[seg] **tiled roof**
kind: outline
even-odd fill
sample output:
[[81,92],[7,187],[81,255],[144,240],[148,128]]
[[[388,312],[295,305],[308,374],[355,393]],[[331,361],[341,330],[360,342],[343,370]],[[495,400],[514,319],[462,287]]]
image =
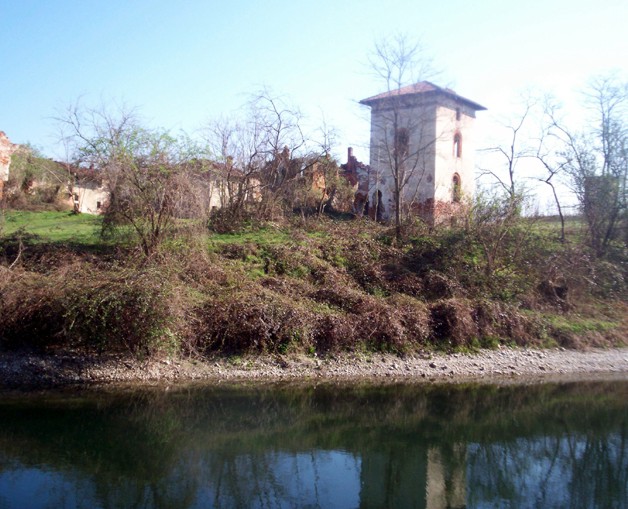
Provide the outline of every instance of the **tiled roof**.
[[425,80],[417,83],[375,95],[360,101],[361,104],[370,105],[387,99],[391,97],[402,96],[408,96],[431,93],[447,95],[457,100],[465,103],[469,106],[476,110],[485,110],[486,108],[470,100],[456,94],[456,92],[448,88],[443,88]]

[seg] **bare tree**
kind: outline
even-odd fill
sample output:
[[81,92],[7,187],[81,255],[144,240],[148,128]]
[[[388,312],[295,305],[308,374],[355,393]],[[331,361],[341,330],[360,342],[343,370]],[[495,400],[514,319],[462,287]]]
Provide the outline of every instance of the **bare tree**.
[[219,200],[215,207],[226,211],[238,221],[242,218],[250,197],[257,192],[259,183],[259,169],[262,165],[263,157],[257,150],[261,134],[254,123],[239,122],[227,119],[217,119],[207,124],[203,131],[210,159],[209,166],[209,172],[215,174],[215,187],[209,192],[217,195]]
[[[383,39],[377,42],[368,62],[373,73],[386,87],[386,107],[372,113],[372,118],[377,120],[372,128],[380,131],[378,147],[371,146],[371,165],[376,183],[375,217],[379,216],[381,205],[377,184],[383,175],[390,175],[392,182],[395,230],[396,241],[400,241],[402,236],[403,211],[416,199],[419,188],[424,176],[426,160],[434,146],[436,137],[428,121],[430,111],[420,107],[408,110],[408,96],[403,92],[406,87],[437,75],[431,59],[420,42],[410,40],[406,35],[398,34],[390,38]],[[361,103],[370,105],[369,100],[365,100]]]
[[226,197],[231,219],[236,220],[247,208],[254,209],[258,218],[271,218],[276,214],[292,208],[295,203],[295,186],[312,184],[312,174],[329,151],[328,143],[330,138],[328,129],[322,129],[323,140],[318,143],[305,134],[303,117],[297,108],[291,106],[284,98],[276,96],[265,89],[251,97],[243,117],[232,121],[219,120],[211,122],[204,131],[209,148],[215,160],[222,165],[229,183],[229,188]]
[[[620,237],[621,228],[625,226],[627,210],[628,148],[628,83],[622,82],[615,74],[596,78],[590,85],[585,94],[585,103],[591,116],[590,123],[591,129],[572,130],[566,126],[564,122],[555,115],[551,116],[552,132],[562,144],[560,151],[561,167],[569,175],[573,189],[579,201],[588,229],[590,243],[600,257],[606,253],[612,241]],[[627,241],[625,231],[623,241]]]
[[185,201],[191,194],[187,175],[188,151],[182,149],[177,140],[167,132],[143,127],[134,112],[123,107],[113,111],[104,107],[96,109],[83,107],[78,103],[66,109],[65,114],[57,119],[62,127],[73,152],[72,166],[76,168],[90,168],[99,173],[109,193],[109,200],[104,210],[103,232],[119,226],[130,226],[144,255],[151,256],[163,241],[173,231],[175,220]]
[[505,173],[496,168],[481,168],[479,176],[490,176],[502,190],[513,204],[520,204],[523,191],[520,177],[518,173],[518,167],[522,159],[532,157],[533,151],[526,143],[528,138],[524,136],[524,129],[529,120],[534,104],[531,100],[527,99],[524,103],[523,112],[512,122],[506,123],[502,126],[508,134],[506,143],[484,149],[483,151],[496,154],[501,161],[500,166],[505,169]]
[[550,187],[559,217],[561,226],[561,231],[559,239],[561,242],[565,242],[565,220],[560,198],[556,186],[556,179],[564,175],[565,171],[566,162],[556,157],[556,146],[553,142],[555,138],[554,131],[555,122],[558,107],[552,98],[548,97],[545,99],[544,114],[544,118],[534,155],[535,159],[539,162],[545,171],[544,175],[540,177],[536,177],[536,180]]

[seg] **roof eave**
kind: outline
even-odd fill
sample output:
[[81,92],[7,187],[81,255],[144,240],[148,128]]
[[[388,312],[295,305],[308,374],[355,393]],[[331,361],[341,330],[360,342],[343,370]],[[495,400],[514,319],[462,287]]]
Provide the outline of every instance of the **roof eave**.
[[381,94],[377,96],[373,96],[359,101],[359,103],[370,107],[374,104],[382,102],[392,97],[408,97],[432,95],[443,95],[448,96],[459,102],[462,102],[476,111],[482,111],[487,110],[487,108],[473,101],[444,89],[440,88],[436,90],[426,91],[409,94],[388,95],[381,98]]

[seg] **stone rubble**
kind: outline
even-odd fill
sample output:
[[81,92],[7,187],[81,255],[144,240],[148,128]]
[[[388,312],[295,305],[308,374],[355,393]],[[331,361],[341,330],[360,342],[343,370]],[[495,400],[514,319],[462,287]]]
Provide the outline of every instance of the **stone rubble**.
[[413,381],[438,381],[503,383],[514,380],[585,379],[608,377],[628,379],[628,347],[581,351],[558,349],[545,350],[504,348],[465,354],[450,354],[423,352],[402,357],[391,354],[369,353],[348,353],[320,358],[315,356],[297,355],[269,355],[206,359],[184,358],[143,360],[134,357],[86,355],[73,352],[66,352],[48,356],[21,352],[0,352],[0,388],[42,388],[69,385],[83,386],[109,384],[151,384],[205,380],[209,382],[248,380],[276,381],[281,380],[349,380],[377,379]]

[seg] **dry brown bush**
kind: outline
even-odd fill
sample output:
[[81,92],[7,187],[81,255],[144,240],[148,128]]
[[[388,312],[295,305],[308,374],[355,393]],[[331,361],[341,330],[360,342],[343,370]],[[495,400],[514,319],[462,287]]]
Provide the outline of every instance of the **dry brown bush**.
[[406,337],[410,348],[421,346],[425,346],[429,340],[430,334],[430,310],[426,304],[410,296],[402,294],[395,294],[387,299],[389,307],[396,310],[400,322],[406,332]]
[[361,327],[359,317],[349,314],[340,313],[338,314],[320,314],[317,319],[317,323],[314,338],[317,352],[322,353],[350,350],[354,348],[359,344]]
[[458,347],[468,345],[472,339],[478,337],[478,328],[472,316],[473,310],[472,306],[468,301],[461,299],[447,299],[435,303],[430,306],[430,321],[433,341],[437,344],[447,344],[454,347]]
[[53,346],[61,340],[60,336],[64,328],[64,316],[63,297],[65,293],[65,280],[69,275],[69,267],[63,272],[48,276],[18,269],[10,270],[2,266],[0,277],[0,345],[4,347],[28,347]]
[[317,302],[325,304],[348,313],[359,313],[361,305],[367,296],[363,293],[353,288],[341,285],[336,285],[330,286],[326,285],[322,285],[308,295],[309,297]]
[[464,293],[459,283],[450,277],[442,273],[436,271],[430,270],[423,276],[424,291],[424,295],[427,299],[432,300],[447,299],[455,297],[462,296]]
[[202,308],[198,310],[199,322],[199,330],[197,334],[197,349],[202,352],[212,352],[235,353],[248,351],[265,352],[276,352],[295,344],[306,345],[311,343],[314,320],[312,313],[300,306],[291,299],[283,297],[259,285],[251,285],[247,287],[223,294],[216,298],[208,300]]
[[63,265],[44,274],[25,271],[3,270],[12,274],[1,283],[0,296],[0,344],[9,347],[80,347],[88,349],[129,352],[140,355],[149,355],[164,351],[171,352],[178,349],[185,329],[187,305],[180,289],[176,287],[160,267],[118,268],[114,271],[101,269],[83,261]]
[[478,329],[479,338],[493,338],[505,343],[515,343],[520,346],[540,344],[543,333],[542,328],[533,315],[524,315],[514,306],[490,300],[476,300],[474,304],[472,315]]

